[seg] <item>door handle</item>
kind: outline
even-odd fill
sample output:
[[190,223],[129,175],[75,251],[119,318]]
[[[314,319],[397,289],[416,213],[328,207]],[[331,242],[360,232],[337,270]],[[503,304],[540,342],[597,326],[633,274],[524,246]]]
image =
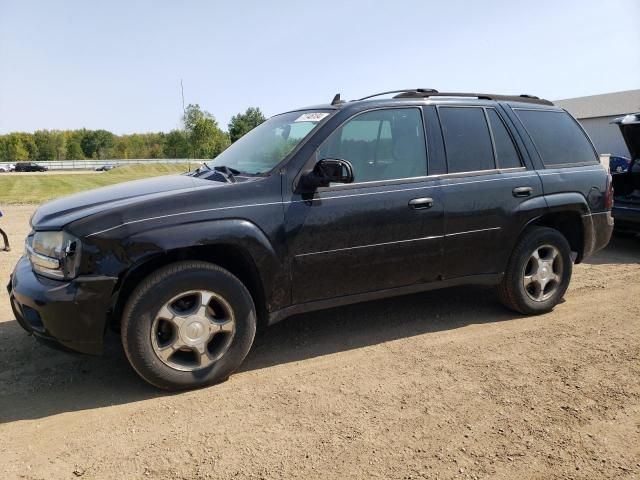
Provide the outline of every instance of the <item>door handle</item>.
[[418,198],[410,200],[408,204],[410,208],[418,210],[419,209],[427,209],[432,207],[433,205],[433,199],[431,198]]
[[512,192],[514,197],[527,197],[531,195],[534,188],[526,186],[522,186],[524,187],[518,187],[514,188]]

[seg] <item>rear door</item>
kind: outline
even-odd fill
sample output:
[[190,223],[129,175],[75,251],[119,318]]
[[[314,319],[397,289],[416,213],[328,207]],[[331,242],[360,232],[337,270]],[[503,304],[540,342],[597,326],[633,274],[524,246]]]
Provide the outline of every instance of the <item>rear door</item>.
[[546,209],[540,178],[527,164],[516,139],[509,129],[510,122],[495,103],[482,106],[440,105],[437,110],[446,160],[447,173],[442,178],[442,192],[445,210],[444,275],[446,279],[470,275],[494,274],[503,272],[514,244],[521,229],[537,210],[542,211]]
[[441,274],[441,253],[443,229],[443,206],[436,180],[428,177],[424,126],[420,107],[376,109],[357,114],[346,121],[329,136],[307,163],[307,167],[324,158],[337,158],[348,160],[353,166],[355,182],[351,184],[337,184],[311,192],[292,192],[285,209],[287,243],[292,257],[292,299],[294,304],[406,286],[433,281]]

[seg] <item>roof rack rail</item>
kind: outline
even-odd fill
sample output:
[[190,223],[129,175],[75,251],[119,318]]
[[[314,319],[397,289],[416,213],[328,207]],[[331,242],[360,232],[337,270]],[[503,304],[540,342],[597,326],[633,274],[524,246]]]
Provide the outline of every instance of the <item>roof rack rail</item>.
[[428,93],[437,94],[438,92],[437,90],[428,88],[419,88],[415,89],[404,89],[387,91],[374,94],[363,97],[356,100],[359,101],[376,97],[391,94],[397,93],[402,94],[416,94],[417,97],[419,93],[420,94],[424,94]]
[[422,89],[410,90],[402,91],[392,98],[417,98],[440,97],[476,98],[481,99],[499,101],[514,101],[552,106],[554,105],[551,101],[527,94],[517,95],[502,95],[482,93],[445,92],[431,91],[423,91]]

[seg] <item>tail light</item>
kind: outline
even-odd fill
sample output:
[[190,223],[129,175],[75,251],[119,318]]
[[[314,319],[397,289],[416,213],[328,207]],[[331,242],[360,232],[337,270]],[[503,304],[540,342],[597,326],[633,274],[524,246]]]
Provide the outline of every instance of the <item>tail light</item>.
[[605,197],[605,201],[604,201],[606,210],[610,210],[613,206],[614,200],[614,194],[612,178],[611,174],[607,174],[607,183]]

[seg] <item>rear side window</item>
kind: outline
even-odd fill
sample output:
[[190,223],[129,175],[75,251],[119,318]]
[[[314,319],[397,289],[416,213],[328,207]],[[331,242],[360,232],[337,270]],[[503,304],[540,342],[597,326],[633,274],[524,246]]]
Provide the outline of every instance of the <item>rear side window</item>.
[[514,111],[522,122],[529,135],[533,141],[537,150],[540,155],[545,166],[559,166],[575,164],[594,163],[599,161],[590,142],[573,118],[564,112],[537,110],[515,109]]
[[493,150],[487,122],[482,108],[446,107],[440,107],[438,111],[442,128],[448,166],[448,173],[455,173],[495,169]]
[[506,127],[496,111],[490,107],[487,111],[494,141],[498,168],[514,168],[522,166],[518,152]]

